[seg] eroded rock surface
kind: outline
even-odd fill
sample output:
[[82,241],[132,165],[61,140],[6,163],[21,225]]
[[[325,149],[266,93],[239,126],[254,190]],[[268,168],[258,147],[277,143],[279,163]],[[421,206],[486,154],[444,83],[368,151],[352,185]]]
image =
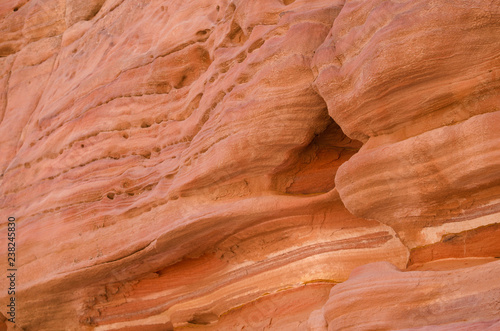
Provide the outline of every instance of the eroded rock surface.
[[[336,330],[378,325],[384,328],[445,328],[445,322],[463,330],[498,326],[498,282],[494,281],[500,249],[498,240],[500,163],[500,4],[493,1],[333,1],[313,0],[253,1],[11,0],[0,3],[0,207],[3,230],[8,216],[16,216],[18,257],[17,326],[27,330],[170,330],[178,328],[216,330]],[[402,321],[406,311],[397,304],[406,300],[421,315],[433,307],[426,294],[433,292],[432,300],[451,303],[442,307],[442,315]],[[386,266],[367,277],[349,276],[352,270],[375,261],[389,262],[403,272]],[[458,301],[467,292],[472,306],[485,311],[472,317]],[[366,309],[363,313],[337,299],[345,296]],[[390,314],[377,314],[381,300],[390,305]],[[371,288],[371,277],[381,284],[381,291]],[[404,296],[416,283],[421,288],[410,296]],[[475,279],[481,279],[481,291],[473,288]],[[2,291],[0,303],[3,307],[9,298]],[[390,279],[406,284],[397,287]]]
[[336,186],[346,207],[356,215],[380,221],[393,227],[410,248],[435,243],[445,234],[456,233],[498,222],[500,195],[499,113],[500,95],[500,20],[500,4],[489,1],[462,2],[458,1],[348,1],[335,21],[329,35],[315,56],[315,69],[318,73],[316,84],[327,102],[330,114],[348,136],[364,142],[363,149],[340,167],[336,177]]
[[[347,329],[368,330],[421,329],[440,330],[481,330],[498,327],[500,320],[498,313],[500,309],[500,284],[497,280],[500,266],[500,260],[477,267],[462,269],[458,271],[442,271],[402,272],[385,262],[374,263],[355,269],[347,281],[333,288],[330,294],[330,298],[324,307],[324,315],[328,323],[328,330],[343,330]],[[363,316],[373,316],[365,321]],[[370,303],[370,297],[375,300]],[[472,307],[482,307],[476,310]]]

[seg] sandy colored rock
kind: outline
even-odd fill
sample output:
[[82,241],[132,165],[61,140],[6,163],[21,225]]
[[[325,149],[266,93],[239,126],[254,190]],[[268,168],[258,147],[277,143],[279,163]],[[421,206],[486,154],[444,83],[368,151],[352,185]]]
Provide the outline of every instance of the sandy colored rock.
[[356,0],[347,2],[333,25],[328,37],[316,53],[314,64],[318,76],[315,82],[329,106],[329,112],[348,136],[365,142],[370,138],[377,141],[376,146],[387,140],[398,141],[446,125],[452,125],[479,114],[498,111],[500,81],[499,42],[500,23],[496,18],[500,11],[498,3],[487,1],[474,1],[473,4],[455,0],[442,2],[416,1],[405,0],[394,2],[382,0],[371,1]]
[[[0,231],[6,230],[7,216],[16,217],[18,330],[160,330],[195,329],[218,330],[332,330],[344,324],[355,329],[373,323],[398,328],[447,328],[497,328],[495,311],[498,289],[493,277],[497,271],[498,243],[500,165],[499,150],[499,4],[489,1],[344,1],[306,0],[255,1],[7,0],[0,5]],[[470,305],[482,313],[463,322],[457,316],[469,316],[459,298],[470,294]],[[436,307],[427,297],[430,290],[435,301],[449,303],[443,316],[424,315]],[[381,295],[388,295],[389,315],[374,315]],[[419,323],[407,324],[401,302],[406,302]],[[363,313],[342,304],[353,301],[367,307]],[[405,271],[365,264],[385,261]],[[9,297],[1,290],[0,305],[4,307]],[[0,269],[6,270],[6,258],[1,254]],[[371,286],[374,279],[382,285],[380,292]],[[7,247],[5,236],[0,236],[0,247]]]
[[[19,322],[25,328],[66,329],[167,328],[214,323],[223,315],[267,295],[293,298],[296,288],[304,296],[317,282],[323,289],[346,279],[351,269],[367,262],[388,260],[404,268],[409,254],[390,227],[359,218],[346,211],[334,188],[335,169],[358,150],[361,144],[346,137],[329,116],[323,99],[313,90],[312,55],[324,40],[343,3],[276,3],[216,2],[192,3],[180,2],[67,2],[64,11],[51,11],[61,4],[53,1],[37,1],[6,14],[2,22],[13,31],[4,41],[19,43],[4,60],[5,109],[2,124],[2,212],[18,218],[19,272]],[[34,5],[52,13],[30,39],[14,28],[13,21],[24,23]],[[314,291],[301,308],[303,319],[296,322],[290,315],[284,325],[307,324],[309,312],[322,306]]]
[[438,242],[443,236],[497,223],[500,175],[498,130],[500,95],[500,42],[499,5],[488,1],[476,1],[473,7],[460,1],[433,2],[423,1],[404,1],[392,2],[382,1],[348,1],[334,22],[327,38],[315,54],[313,67],[316,77],[315,84],[327,103],[329,113],[349,137],[364,142],[363,148],[348,161],[341,165],[336,175],[335,184],[346,207],[357,216],[377,220],[394,228],[410,249]]
[[500,266],[500,261],[479,266],[451,271],[422,271],[402,272],[388,263],[374,263],[355,269],[347,281],[332,288],[329,299],[324,308],[324,314],[329,330],[372,330],[376,329],[389,330],[400,329],[423,330],[479,330],[491,327],[493,331],[498,324],[500,288],[497,278]]
[[376,219],[388,224],[398,231],[407,244],[412,247],[429,244],[447,233],[440,230],[449,226],[449,234],[471,229],[471,225],[482,226],[498,222],[499,205],[500,161],[499,153],[500,133],[497,129],[500,122],[500,111],[476,116],[462,123],[433,130],[391,145],[362,150],[349,161],[339,168],[336,179],[337,188],[346,206],[355,214],[363,217]]

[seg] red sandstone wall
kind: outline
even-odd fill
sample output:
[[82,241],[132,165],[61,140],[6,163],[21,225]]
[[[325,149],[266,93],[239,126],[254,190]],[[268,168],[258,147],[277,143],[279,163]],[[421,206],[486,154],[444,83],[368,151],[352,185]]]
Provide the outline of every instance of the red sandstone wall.
[[[7,217],[16,217],[17,270],[15,327],[0,315],[0,330],[161,330],[184,329],[213,330],[500,330],[500,242],[498,238],[500,216],[500,3],[496,1],[353,0],[165,1],[125,0],[5,0],[0,5],[0,269],[4,274],[7,266]],[[0,307],[9,303],[7,278],[1,277]]]

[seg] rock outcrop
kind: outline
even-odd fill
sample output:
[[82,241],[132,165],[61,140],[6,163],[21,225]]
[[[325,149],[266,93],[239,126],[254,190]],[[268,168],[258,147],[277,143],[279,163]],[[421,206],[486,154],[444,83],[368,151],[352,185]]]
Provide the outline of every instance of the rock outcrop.
[[[437,329],[494,329],[499,326],[500,294],[496,277],[499,268],[500,176],[500,4],[495,1],[280,0],[269,1],[11,0],[0,3],[0,228],[6,231],[8,216],[16,217],[17,327],[26,330],[170,330],[177,329],[246,330]],[[10,297],[2,290],[0,304],[4,308]],[[2,258],[1,270],[7,270],[6,258]]]
[[[497,313],[500,309],[500,285],[497,280],[500,267],[499,261],[468,269],[463,269],[459,272],[454,271],[424,271],[402,272],[385,262],[374,263],[355,269],[347,281],[333,288],[330,294],[330,298],[324,307],[324,315],[330,330],[343,330],[347,329],[368,330],[423,329],[438,330],[497,330],[500,325],[500,317]],[[365,316],[372,316],[367,320]]]

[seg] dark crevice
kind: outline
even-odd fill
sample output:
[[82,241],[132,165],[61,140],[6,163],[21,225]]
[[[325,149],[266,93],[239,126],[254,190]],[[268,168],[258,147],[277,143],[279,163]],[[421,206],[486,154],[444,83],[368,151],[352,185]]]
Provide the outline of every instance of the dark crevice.
[[218,320],[218,316],[216,314],[212,313],[200,313],[202,314],[195,313],[192,319],[188,321],[189,324],[202,325],[207,325],[215,322]]
[[329,118],[329,123],[325,130],[314,137],[311,142],[300,150],[293,154],[292,158],[278,168],[272,179],[274,189],[279,192],[289,194],[309,194],[324,193],[328,192],[335,187],[335,176],[338,168],[358,151],[361,146],[360,142],[349,138],[342,131],[339,125]]

